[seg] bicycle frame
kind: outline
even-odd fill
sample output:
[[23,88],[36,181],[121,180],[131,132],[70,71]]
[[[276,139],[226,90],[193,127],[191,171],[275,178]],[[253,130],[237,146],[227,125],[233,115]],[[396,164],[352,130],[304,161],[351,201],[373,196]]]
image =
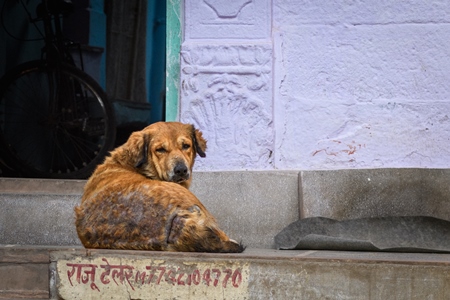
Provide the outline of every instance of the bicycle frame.
[[[42,0],[37,9],[38,20],[42,20],[44,25],[44,30],[45,36],[44,40],[45,44],[42,50],[41,59],[47,63],[50,68],[54,70],[56,75],[54,78],[48,72],[48,79],[50,95],[49,99],[55,99],[49,105],[52,113],[59,111],[63,105],[63,102],[68,100],[66,96],[68,91],[73,89],[70,83],[62,80],[60,75],[61,69],[61,64],[66,63],[76,67],[75,62],[68,48],[74,43],[65,40],[63,35],[61,18],[65,14],[69,13],[73,10],[73,6],[71,2],[66,0]],[[84,71],[83,60],[80,46],[78,44],[78,49],[80,57],[80,69]],[[75,87],[75,90],[79,90],[79,87]]]
[[[68,50],[71,46],[75,45],[73,42],[65,40],[63,35],[61,17],[69,13],[73,10],[72,2],[65,0],[44,0],[37,6],[37,12],[38,20],[42,20],[44,25],[45,39],[44,37],[45,45],[42,51],[42,58],[54,63],[65,62],[75,66],[74,60],[71,54]],[[77,43],[80,60],[80,69],[84,71],[84,64],[80,45]]]
[[[11,170],[17,171],[21,174],[32,177],[65,178],[87,178],[96,166],[113,147],[115,138],[115,124],[113,107],[103,90],[94,79],[84,72],[80,45],[72,43],[64,38],[62,27],[62,17],[72,9],[71,0],[41,0],[36,10],[37,17],[28,19],[31,23],[43,21],[41,33],[44,38],[44,45],[41,52],[41,58],[23,63],[8,71],[0,80],[0,154],[8,166],[14,166]],[[81,66],[73,60],[71,46],[78,46]],[[18,139],[18,131],[22,133]]]

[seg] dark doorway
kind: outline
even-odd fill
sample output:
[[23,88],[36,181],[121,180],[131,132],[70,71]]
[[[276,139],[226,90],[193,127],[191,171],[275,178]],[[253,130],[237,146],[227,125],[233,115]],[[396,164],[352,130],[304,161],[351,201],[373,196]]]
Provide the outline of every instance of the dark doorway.
[[[124,142],[132,131],[141,129],[148,124],[165,119],[165,58],[166,40],[165,36],[166,26],[166,1],[148,0],[133,0],[129,1],[111,0],[73,0],[74,10],[69,17],[63,20],[63,32],[66,37],[81,45],[82,58],[84,69],[106,91],[108,99],[113,103],[116,128],[116,146]],[[43,0],[0,0],[1,13],[0,44],[0,57],[4,64],[0,65],[0,78],[10,69],[24,62],[41,59],[42,37],[42,26],[37,22],[29,22],[36,17],[36,8]],[[10,176],[27,177],[19,170],[6,169],[1,165],[9,162],[0,156],[0,176]],[[53,3],[65,1],[61,0],[48,0]],[[81,62],[75,61],[80,66]]]

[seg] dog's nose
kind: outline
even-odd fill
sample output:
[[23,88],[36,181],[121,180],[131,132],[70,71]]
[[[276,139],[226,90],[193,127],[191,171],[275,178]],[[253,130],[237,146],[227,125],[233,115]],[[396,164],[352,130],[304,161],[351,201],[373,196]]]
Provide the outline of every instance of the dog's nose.
[[187,175],[188,171],[188,169],[185,164],[181,163],[177,163],[174,169],[175,176],[176,175],[181,177],[185,177]]

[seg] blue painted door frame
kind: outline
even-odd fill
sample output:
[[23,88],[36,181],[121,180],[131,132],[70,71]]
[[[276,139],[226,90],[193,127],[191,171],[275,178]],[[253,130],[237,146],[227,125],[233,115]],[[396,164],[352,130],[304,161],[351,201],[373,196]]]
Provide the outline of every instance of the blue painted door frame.
[[[148,0],[147,7],[146,55],[147,100],[151,105],[151,122],[161,121],[165,119],[165,67],[166,19],[166,1],[154,0]],[[90,0],[89,41],[89,45],[99,47],[106,49],[106,17],[103,10],[104,4],[104,0]],[[100,64],[100,81],[103,87],[105,86],[106,69],[105,62],[105,53]]]

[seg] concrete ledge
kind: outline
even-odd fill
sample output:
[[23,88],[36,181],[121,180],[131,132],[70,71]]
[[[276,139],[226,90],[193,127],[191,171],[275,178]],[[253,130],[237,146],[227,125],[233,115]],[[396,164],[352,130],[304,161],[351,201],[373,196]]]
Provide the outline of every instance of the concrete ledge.
[[240,254],[219,254],[141,251],[87,250],[81,248],[0,245],[0,299],[181,299],[372,299],[376,300],[395,299],[428,299],[445,300],[450,299],[450,254],[431,254],[313,251],[283,251],[251,248]]
[[85,180],[67,180],[45,179],[37,179],[15,178],[0,178],[0,194],[22,194],[45,195],[73,195],[80,196],[82,195],[84,186],[86,182]]
[[0,244],[7,244],[34,245],[81,245],[77,235],[74,223],[75,222],[73,208],[79,203],[80,195],[19,194],[0,194]]
[[275,235],[290,223],[299,219],[298,188],[298,171],[238,171],[236,172],[200,172],[194,174],[191,190],[217,219],[221,227],[232,238],[238,240],[251,247],[260,248],[273,248]]
[[0,299],[49,299],[49,289],[50,285],[49,278],[49,273],[50,251],[60,250],[64,249],[66,251],[70,250],[69,248],[53,247],[23,246],[14,246],[0,245]]
[[394,216],[431,216],[450,221],[450,169],[360,169],[356,170],[301,171],[300,176],[300,209],[302,218],[308,217],[321,216],[340,220],[367,217]]
[[281,251],[266,249],[249,249],[241,254],[217,254],[98,250],[92,251],[77,250],[51,252],[51,266],[53,299],[104,299],[277,299],[436,299],[441,300],[450,299],[450,254],[423,254],[315,251]]
[[[265,172],[201,172],[195,173],[191,190],[218,220],[221,227],[228,235],[250,247],[269,248],[274,247],[274,236],[286,226],[299,218],[298,211],[298,172],[294,171],[281,172],[275,171]],[[0,244],[40,245],[80,245],[75,229],[73,207],[79,203],[85,182],[81,180],[3,179],[0,183]]]
[[[279,171],[195,172],[191,190],[205,205],[217,219],[222,228],[233,238],[253,248],[274,248],[273,237],[286,226],[301,217],[323,216],[339,220],[366,217],[423,215],[450,220],[450,169],[371,169],[360,170],[301,171]],[[11,179],[0,178],[0,243],[7,244],[50,245],[80,245],[75,231],[73,207],[79,203],[85,181],[79,180]]]
[[0,244],[37,245],[47,245],[60,246],[81,245],[75,230],[73,208],[79,203],[86,180],[23,179],[25,178],[0,178],[0,223]]

